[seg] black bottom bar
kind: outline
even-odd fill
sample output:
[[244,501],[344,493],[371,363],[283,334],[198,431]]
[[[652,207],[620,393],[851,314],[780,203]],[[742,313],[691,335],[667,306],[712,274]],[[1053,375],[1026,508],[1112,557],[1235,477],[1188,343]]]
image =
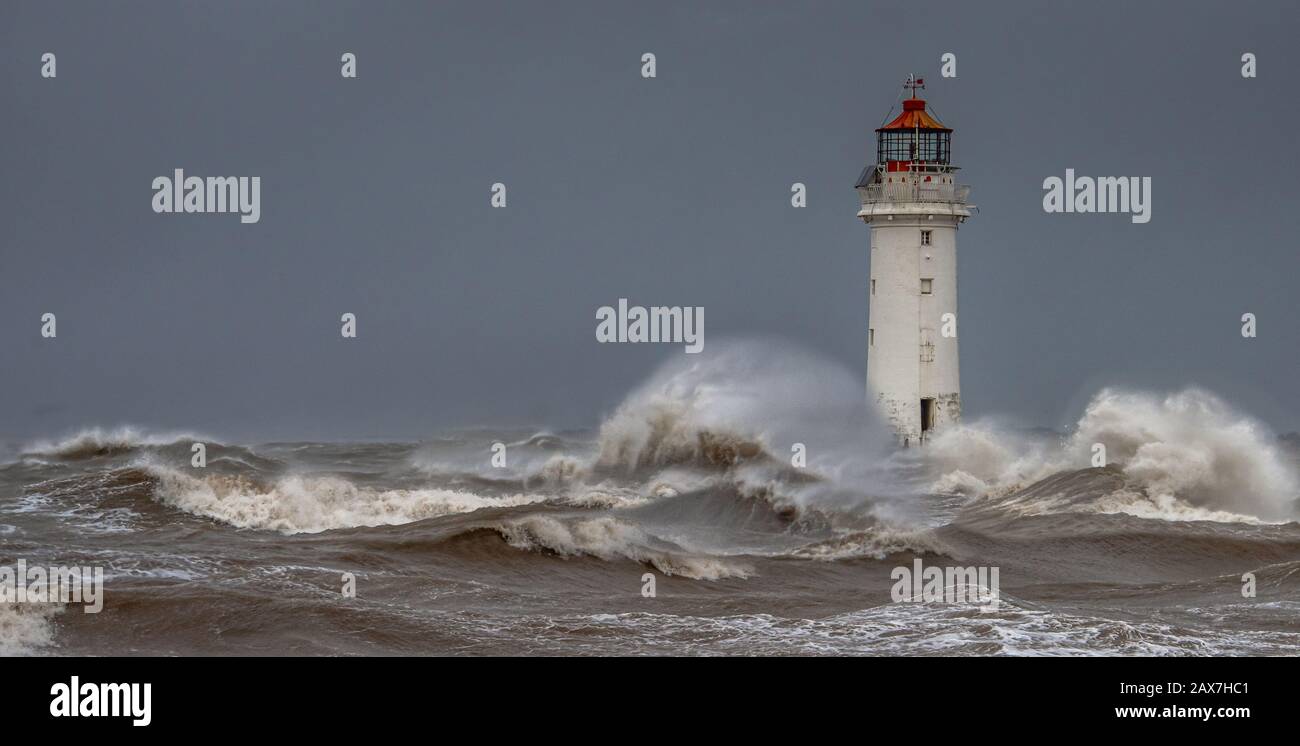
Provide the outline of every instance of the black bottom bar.
[[[703,718],[730,732],[744,732],[782,721],[797,727],[891,724],[907,731],[978,733],[1043,726],[1023,733],[1049,737],[1101,730],[1116,732],[1214,729],[1234,733],[1286,726],[1290,721],[1293,665],[1278,659],[958,659],[711,660],[405,659],[144,658],[66,659],[5,659],[0,694],[11,723],[27,722],[46,732],[114,730],[121,735],[212,735],[400,732],[414,728],[433,736],[452,737],[452,728],[487,724],[513,734],[538,736],[575,718],[610,717],[653,728],[658,721],[670,739],[682,717]],[[149,684],[148,715],[91,716],[87,699],[143,705],[143,689],[90,687],[86,684]],[[71,697],[73,676],[79,692]],[[78,715],[64,714],[76,704]]]

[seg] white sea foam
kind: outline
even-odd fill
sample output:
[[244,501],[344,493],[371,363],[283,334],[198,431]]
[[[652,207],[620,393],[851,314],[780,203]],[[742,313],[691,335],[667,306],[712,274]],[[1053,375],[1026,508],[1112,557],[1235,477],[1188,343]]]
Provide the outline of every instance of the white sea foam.
[[835,509],[860,509],[873,501],[872,494],[890,491],[892,478],[884,459],[890,439],[883,425],[865,405],[858,376],[847,368],[809,352],[775,342],[717,342],[698,357],[672,359],[629,395],[600,428],[595,470],[636,475],[670,485],[702,483],[690,476],[690,469],[727,470],[748,483],[773,483],[780,469],[795,474],[792,455],[797,443],[806,456],[806,463],[796,468],[808,479],[787,480],[781,495],[795,508],[835,504]]
[[34,604],[0,603],[0,657],[11,657],[35,654],[54,645],[54,633],[53,618],[62,611],[63,606],[59,604]]
[[546,500],[544,495],[522,494],[490,498],[463,491],[443,489],[373,489],[360,486],[340,477],[315,475],[293,475],[280,478],[268,485],[259,485],[247,479],[217,475],[194,477],[168,467],[145,463],[143,467],[156,477],[155,498],[164,504],[237,527],[280,531],[284,533],[311,533],[340,528],[402,524],[439,516],[494,507],[517,506]]
[[640,612],[563,617],[550,621],[551,630],[583,629],[594,644],[616,635],[623,650],[648,651],[669,650],[678,655],[857,655],[1154,656],[1289,655],[1300,642],[1300,636],[1292,632],[1220,630],[1208,625],[1198,630],[1155,622],[1137,622],[1043,610],[1003,596],[997,611],[982,612],[970,605],[947,603],[894,603],[822,618],[785,618],[767,613],[708,617]]
[[1236,411],[1207,391],[1191,388],[1162,396],[1107,388],[1092,398],[1071,434],[1059,442],[1015,434],[988,424],[960,425],[937,434],[918,456],[939,472],[933,491],[959,494],[1006,495],[1053,474],[1090,467],[1094,443],[1104,444],[1108,463],[1120,467],[1128,486],[1086,506],[1071,503],[1071,510],[1126,514],[1170,520],[1264,521],[1276,523],[1296,519],[1300,480],[1274,435],[1262,423]]

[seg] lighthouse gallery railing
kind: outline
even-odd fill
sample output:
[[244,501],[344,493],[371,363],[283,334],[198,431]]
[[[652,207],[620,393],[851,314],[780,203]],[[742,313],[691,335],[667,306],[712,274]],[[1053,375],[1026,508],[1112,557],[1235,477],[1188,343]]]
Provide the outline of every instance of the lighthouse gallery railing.
[[968,201],[970,188],[968,185],[923,183],[896,183],[870,184],[859,188],[867,202],[921,202],[964,203]]

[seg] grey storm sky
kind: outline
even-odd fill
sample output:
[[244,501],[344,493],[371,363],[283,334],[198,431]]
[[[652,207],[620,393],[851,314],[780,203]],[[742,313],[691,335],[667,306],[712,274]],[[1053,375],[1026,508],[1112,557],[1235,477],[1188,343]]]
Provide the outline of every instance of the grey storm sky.
[[[409,437],[464,425],[593,426],[680,345],[597,345],[594,310],[625,296],[635,305],[704,305],[706,342],[753,334],[788,341],[864,374],[869,231],[856,217],[855,177],[873,153],[874,134],[910,72],[925,77],[935,113],[954,130],[954,157],[980,211],[959,233],[962,382],[967,416],[1003,415],[1025,423],[1062,427],[1102,385],[1167,389],[1198,383],[1281,431],[1300,429],[1298,301],[1300,210],[1296,36],[1300,12],[1295,2],[829,3],[4,2],[0,13],[0,437],[54,436],[89,425],[189,429],[251,439]],[[153,214],[151,180],[181,167],[190,175],[261,176],[261,223],[243,226],[236,216]],[[1071,168],[1086,176],[1151,176],[1153,220],[1136,226],[1124,215],[1045,215],[1042,180]],[[489,207],[489,186],[500,180],[510,189],[507,209]],[[339,315],[357,313],[360,339],[340,339]],[[40,339],[42,313],[58,314],[58,340]],[[358,54],[358,79],[340,78],[341,53]],[[791,183],[808,184],[808,208],[790,207]],[[640,55],[657,54],[658,79],[640,78]],[[1241,78],[1242,52],[1258,55],[1258,79]],[[957,79],[939,77],[942,53],[958,55]],[[1242,313],[1258,315],[1258,339],[1240,337]],[[57,53],[57,79],[40,78],[40,56]]]

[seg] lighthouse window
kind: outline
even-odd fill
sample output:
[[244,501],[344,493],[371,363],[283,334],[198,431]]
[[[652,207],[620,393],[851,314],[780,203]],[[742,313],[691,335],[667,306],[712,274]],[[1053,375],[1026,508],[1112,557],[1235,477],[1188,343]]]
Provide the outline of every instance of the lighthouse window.
[[874,329],[869,327],[869,346],[874,346]]
[[931,245],[932,231],[928,230],[921,230],[921,240],[920,242],[922,246],[927,246]]
[[950,158],[951,146],[951,132],[935,130],[894,129],[878,131],[877,163],[885,163],[890,161],[905,162],[915,161],[947,164]]
[[870,289],[871,295],[875,296],[876,288],[876,283],[875,279],[871,279],[870,284]]
[[933,281],[932,278],[922,278],[921,281],[921,294],[925,294],[927,295],[932,294],[932,285]]

